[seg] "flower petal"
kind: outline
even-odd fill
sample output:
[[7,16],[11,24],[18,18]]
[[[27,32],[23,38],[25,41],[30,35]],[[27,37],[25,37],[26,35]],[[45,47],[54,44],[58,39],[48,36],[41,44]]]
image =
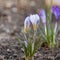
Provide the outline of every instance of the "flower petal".
[[25,19],[24,24],[24,28],[25,32],[28,32],[29,31],[31,22],[30,21],[30,17],[28,15]]
[[40,18],[38,14],[33,14],[35,15],[30,15],[30,20],[33,26],[33,29],[36,30],[37,30],[38,26],[40,23]]
[[44,25],[46,22],[46,14],[44,9],[40,9],[39,14],[39,15],[41,18]]
[[52,6],[52,13],[55,15],[56,19],[57,20],[60,16],[60,7],[58,6]]
[[35,15],[30,15],[30,20],[32,23],[33,24],[37,24],[40,20],[40,18],[38,14],[33,14]]

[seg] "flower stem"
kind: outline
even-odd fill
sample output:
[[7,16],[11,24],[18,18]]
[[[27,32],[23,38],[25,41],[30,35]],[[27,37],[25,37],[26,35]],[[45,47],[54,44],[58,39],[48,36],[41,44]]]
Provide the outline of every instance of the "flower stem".
[[31,57],[25,57],[25,60],[34,60],[33,56]]
[[46,25],[44,25],[45,31],[45,35],[47,35],[47,30]]
[[55,39],[57,27],[57,22],[55,24],[54,33],[53,40],[55,45]]

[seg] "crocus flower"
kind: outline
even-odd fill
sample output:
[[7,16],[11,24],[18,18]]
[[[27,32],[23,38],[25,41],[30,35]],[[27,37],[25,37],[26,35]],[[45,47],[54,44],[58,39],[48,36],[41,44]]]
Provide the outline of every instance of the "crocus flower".
[[57,22],[60,17],[60,7],[58,6],[52,6],[52,12],[55,16],[56,20],[54,30],[54,34],[53,39],[54,37],[54,44],[55,42],[55,38],[57,27],[58,22],[57,24]]
[[40,18],[38,14],[33,14],[35,15],[30,15],[30,20],[33,26],[33,29],[36,30],[37,30],[38,27],[40,23]]
[[52,13],[55,15],[56,19],[57,21],[60,16],[60,7],[58,6],[53,6],[52,9]]
[[40,9],[39,14],[39,15],[41,18],[43,24],[46,25],[46,14],[44,9]]
[[29,32],[30,28],[30,23],[31,25],[30,18],[28,15],[25,19],[24,24],[24,32]]
[[46,25],[46,14],[44,9],[40,9],[39,13],[39,17],[40,16],[45,29],[45,34],[47,34]]
[[60,17],[60,7],[58,6],[53,6],[52,8],[52,12],[55,16],[56,19],[54,32],[55,34],[57,27],[57,22]]

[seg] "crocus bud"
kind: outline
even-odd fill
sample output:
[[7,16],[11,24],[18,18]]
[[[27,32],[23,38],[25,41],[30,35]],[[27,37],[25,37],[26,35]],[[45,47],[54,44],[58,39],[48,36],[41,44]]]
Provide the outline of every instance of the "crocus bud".
[[60,7],[58,6],[53,6],[52,8],[52,12],[55,16],[56,20],[57,21],[60,16]]
[[45,32],[45,34],[47,34],[46,25],[46,14],[44,9],[40,9],[39,14],[39,15],[41,18],[42,22],[44,26]]
[[60,7],[58,6],[52,6],[52,12],[55,16],[56,20],[54,30],[54,32],[53,39],[55,45],[55,37],[57,29],[58,23],[57,22],[60,17]]
[[30,15],[30,20],[33,26],[33,29],[36,30],[37,30],[38,27],[40,23],[40,19],[38,14],[33,14],[35,15]]
[[24,24],[24,32],[26,33],[30,31],[30,26],[31,22],[30,21],[30,17],[28,15],[25,19]]
[[39,14],[39,15],[41,18],[43,24],[46,25],[46,14],[44,9],[40,9]]

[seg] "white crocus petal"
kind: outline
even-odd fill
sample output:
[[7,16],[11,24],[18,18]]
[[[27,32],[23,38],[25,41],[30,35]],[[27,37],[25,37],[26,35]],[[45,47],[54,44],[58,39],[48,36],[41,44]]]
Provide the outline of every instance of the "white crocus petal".
[[24,24],[24,31],[27,32],[29,31],[30,27],[30,17],[28,15],[25,19]]
[[37,14],[33,15],[30,15],[30,19],[32,23],[33,24],[37,24],[37,21],[41,20],[40,19],[39,15]]
[[34,30],[36,30],[40,22],[40,18],[38,14],[33,14],[35,15],[30,15],[30,20],[33,26]]
[[35,14],[35,17],[36,21],[35,19],[36,23],[36,24],[40,24],[40,18],[38,14]]
[[25,27],[30,26],[30,20],[29,16],[27,16],[24,22],[24,27],[27,28]]
[[35,19],[34,15],[30,15],[30,20],[32,24],[34,23],[34,19]]

